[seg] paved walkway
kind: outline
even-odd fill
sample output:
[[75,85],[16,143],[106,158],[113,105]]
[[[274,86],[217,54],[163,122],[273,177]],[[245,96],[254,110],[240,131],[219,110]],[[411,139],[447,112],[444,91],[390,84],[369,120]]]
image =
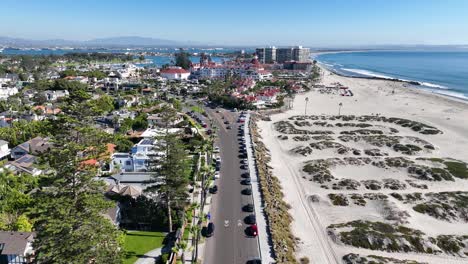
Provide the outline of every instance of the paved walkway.
[[154,264],[157,258],[158,257],[162,254],[161,253],[162,248],[159,248],[152,250],[144,254],[145,255],[141,257],[133,264]]
[[258,234],[257,238],[259,243],[259,247],[260,257],[263,263],[273,263],[274,259],[271,257],[272,253],[268,240],[269,240],[267,231],[266,216],[263,209],[265,209],[261,205],[261,196],[258,176],[255,163],[255,159],[252,139],[250,133],[250,112],[246,116],[244,130],[245,140],[248,158],[250,177],[251,175],[252,194],[255,210],[256,219],[258,230]]

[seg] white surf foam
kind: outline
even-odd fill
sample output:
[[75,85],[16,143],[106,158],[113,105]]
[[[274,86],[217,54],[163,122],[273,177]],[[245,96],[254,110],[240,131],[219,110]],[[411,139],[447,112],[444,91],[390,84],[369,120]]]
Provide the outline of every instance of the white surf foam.
[[448,87],[444,86],[431,83],[427,82],[421,82],[419,83],[423,86],[434,88],[445,89],[449,89]]
[[395,79],[395,78],[381,74],[375,73],[367,70],[355,69],[346,68],[342,68],[342,70],[367,76],[380,78],[389,79]]

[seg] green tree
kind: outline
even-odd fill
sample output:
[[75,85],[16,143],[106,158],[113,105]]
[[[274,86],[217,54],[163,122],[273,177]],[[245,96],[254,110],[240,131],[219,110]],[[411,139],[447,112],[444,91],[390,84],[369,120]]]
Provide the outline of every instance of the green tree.
[[75,70],[71,69],[67,69],[67,70],[60,72],[60,74],[59,74],[61,78],[62,78],[70,76],[77,76],[78,74],[79,73]]
[[33,206],[32,199],[28,193],[35,187],[37,186],[37,179],[30,175],[16,175],[7,169],[0,172],[0,230],[27,231],[28,227],[24,222],[29,220],[24,214]]
[[95,71],[90,71],[86,73],[86,76],[90,78],[97,78],[99,80],[107,77],[107,76],[104,72],[97,70],[93,70]]
[[50,154],[48,160],[49,165],[54,169],[55,173],[49,176],[51,184],[47,189],[43,189],[36,194],[37,204],[34,214],[35,218],[35,227],[37,234],[34,244],[36,252],[36,262],[41,263],[121,263],[122,255],[121,232],[103,215],[113,204],[106,200],[102,191],[104,187],[103,183],[94,179],[94,175],[86,171],[78,170],[79,161],[76,157],[79,149],[72,143],[61,143],[61,148],[53,150]]
[[169,233],[173,231],[173,218],[174,216],[178,217],[187,203],[187,199],[188,195],[187,190],[188,179],[190,172],[189,160],[185,148],[177,134],[166,133],[163,137],[156,139],[158,143],[158,151],[163,152],[164,156],[159,159],[155,157],[152,157],[150,169],[155,172],[153,179],[157,184],[149,188],[148,191],[153,192],[158,196],[157,201],[163,205],[167,211]]
[[32,230],[33,225],[31,224],[30,220],[25,214],[19,216],[14,224],[14,225],[13,229],[16,231],[29,232],[33,231]]
[[175,65],[181,67],[186,70],[189,69],[191,64],[190,55],[189,53],[185,52],[184,52],[181,48],[179,52],[175,54]]

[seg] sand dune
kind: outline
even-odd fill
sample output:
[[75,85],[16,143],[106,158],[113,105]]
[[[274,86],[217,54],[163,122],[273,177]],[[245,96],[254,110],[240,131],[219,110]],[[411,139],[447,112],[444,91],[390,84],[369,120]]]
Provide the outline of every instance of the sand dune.
[[[443,202],[455,206],[468,192],[468,180],[448,168],[448,158],[454,159],[456,166],[468,161],[468,103],[411,88],[408,84],[381,80],[371,80],[341,77],[325,71],[322,82],[326,87],[338,82],[352,90],[354,96],[340,96],[337,91],[327,94],[315,90],[295,97],[293,110],[271,116],[271,121],[258,121],[264,142],[271,152],[273,172],[280,180],[284,190],[286,200],[292,207],[290,212],[294,219],[292,230],[300,240],[297,257],[308,256],[312,263],[338,263],[345,254],[356,253],[364,256],[370,254],[401,259],[407,259],[430,263],[468,263],[468,257],[462,253],[456,254],[438,246],[440,235],[468,235],[466,212],[455,207],[447,216],[446,210],[435,215],[426,207],[428,203],[442,203],[440,199],[449,199]],[[388,250],[373,250],[351,246],[340,239],[340,228],[327,229],[330,225],[347,223],[355,220],[380,222],[421,231],[424,250],[441,250],[436,254],[413,252],[392,252]],[[341,102],[341,115],[393,117],[407,119],[418,123],[414,128],[395,123],[371,120],[344,120],[337,116]],[[304,165],[334,158],[332,165],[327,165],[326,172],[317,173],[317,166],[309,166],[312,171],[304,172]],[[403,167],[394,167],[381,165],[402,158],[411,163]],[[280,133],[276,124],[280,121],[287,122],[292,126]],[[319,131],[331,131],[327,138],[318,136]],[[426,125],[431,133],[423,134],[420,125]],[[438,193],[464,191],[460,196]],[[356,123],[367,124],[367,128],[353,127]],[[441,132],[432,134],[432,127]],[[415,193],[419,193],[416,200],[412,200]],[[441,160],[429,160],[429,158],[444,158]],[[369,163],[363,162],[364,158],[369,158]],[[468,252],[467,247],[458,252]],[[306,109],[306,97],[310,98]],[[413,209],[417,204],[420,212]],[[320,182],[324,177],[330,181]],[[433,241],[429,237],[438,238]],[[302,116],[307,111],[307,117]],[[350,231],[350,227],[343,228]]]

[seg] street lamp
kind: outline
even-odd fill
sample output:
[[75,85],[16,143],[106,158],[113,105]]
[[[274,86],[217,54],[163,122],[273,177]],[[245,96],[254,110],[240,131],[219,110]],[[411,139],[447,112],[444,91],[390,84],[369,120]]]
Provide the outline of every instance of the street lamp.
[[307,106],[309,99],[307,96],[305,99],[305,115],[307,115]]
[[340,101],[339,106],[338,116],[342,115],[341,114],[341,108],[343,105]]

